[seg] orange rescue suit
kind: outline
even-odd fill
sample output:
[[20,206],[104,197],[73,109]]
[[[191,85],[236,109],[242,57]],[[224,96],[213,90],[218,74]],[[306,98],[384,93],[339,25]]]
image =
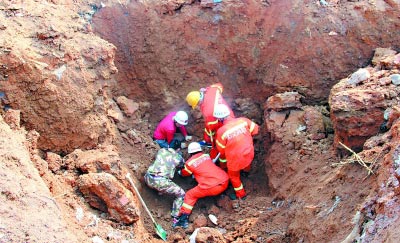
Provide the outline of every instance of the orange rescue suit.
[[228,170],[239,171],[249,166],[254,158],[254,149],[253,140],[252,136],[258,134],[259,126],[255,123],[248,119],[243,117],[239,118],[229,118],[229,117],[224,120],[223,126],[217,131],[216,144],[222,158],[226,158],[227,162],[227,166]]
[[209,155],[201,152],[195,154],[186,162],[184,167],[181,171],[181,175],[184,176],[194,175],[195,180],[198,182],[198,185],[186,192],[184,200],[180,210],[180,214],[190,214],[194,206],[199,198],[210,196],[215,196],[220,194],[225,191],[228,186],[229,182],[229,178],[227,173],[213,163]]
[[[205,123],[204,136],[204,140],[209,143],[212,143],[213,147],[215,143],[215,134],[218,129],[222,124],[213,116],[214,110],[217,104],[224,104],[229,106],[222,96],[223,89],[223,85],[220,83],[216,83],[206,88],[203,94],[203,99],[200,105],[200,109],[204,119]],[[235,117],[233,111],[230,109],[231,117]]]
[[220,160],[226,161],[227,171],[231,183],[234,188],[236,196],[243,199],[246,195],[243,185],[240,178],[240,171],[242,170],[249,171],[251,163],[254,157],[254,148],[252,136],[258,134],[259,126],[255,123],[248,119],[243,117],[239,118],[234,118],[226,117],[222,127],[217,131],[216,140],[216,145],[220,155]]

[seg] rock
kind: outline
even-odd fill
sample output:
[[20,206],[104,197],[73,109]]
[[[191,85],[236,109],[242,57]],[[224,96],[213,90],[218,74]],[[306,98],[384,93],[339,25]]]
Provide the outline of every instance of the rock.
[[99,236],[95,236],[92,238],[92,242],[95,243],[104,243],[104,242]]
[[9,125],[11,129],[16,130],[20,129],[20,121],[21,111],[19,110],[8,109],[5,113],[4,117],[4,121]]
[[387,119],[386,118],[384,119],[388,121],[387,122],[386,124],[387,128],[390,128],[395,121],[400,117],[400,105],[396,105],[392,107],[391,108],[387,115]]
[[197,231],[194,238],[195,238],[195,240],[190,242],[201,243],[206,243],[210,242],[217,243],[226,243],[226,240],[218,229],[207,227],[202,227],[198,229],[195,230]]
[[203,214],[198,215],[194,220],[193,223],[194,228],[198,228],[202,227],[207,226],[208,221],[206,216]]
[[79,189],[83,194],[85,198],[91,206],[108,213],[114,219],[122,222],[128,224],[135,222],[139,219],[140,213],[138,205],[134,200],[133,194],[111,174],[105,173],[91,173],[79,176],[78,185]]
[[230,198],[226,196],[222,197],[218,197],[220,198],[217,200],[217,205],[225,210],[229,212],[233,212],[232,200],[228,199]]
[[[338,148],[343,151],[338,145],[340,141],[356,152],[361,150],[365,141],[372,136],[376,135],[382,128],[381,124],[384,122],[384,111],[388,108],[394,106],[398,103],[397,99],[400,94],[398,89],[391,83],[377,81],[376,78],[381,77],[380,80],[389,78],[389,71],[385,70],[376,70],[378,72],[375,76],[375,69],[368,68],[372,73],[375,78],[367,79],[355,86],[348,86],[345,78],[332,87],[329,99],[330,111],[330,115],[334,131],[334,145]],[[364,71],[354,76],[362,80],[368,76]],[[385,117],[389,116],[386,113]]]
[[109,103],[109,108],[107,110],[107,116],[111,118],[117,123],[123,122],[124,118],[122,111],[119,108],[115,102],[111,101]]
[[139,108],[139,104],[131,100],[124,96],[119,96],[116,100],[117,103],[120,108],[124,113],[126,116],[131,117]]
[[75,216],[78,222],[79,222],[83,219],[84,215],[83,209],[81,207],[77,207],[76,209]]
[[382,64],[381,62],[388,57],[392,56],[396,54],[396,51],[393,50],[389,48],[376,48],[375,51],[374,55],[371,61],[374,66],[378,66]]
[[266,103],[264,106],[265,109],[270,110],[274,110],[279,111],[285,109],[294,108],[298,108],[302,107],[301,101],[300,101],[302,97],[298,92],[286,92],[281,94],[277,94],[268,98]]
[[61,156],[57,154],[51,152],[47,152],[45,161],[46,160],[48,164],[48,168],[54,173],[59,170],[60,170],[61,166],[63,162]]
[[128,172],[127,168],[121,163],[121,159],[113,146],[109,146],[102,149],[91,150],[85,151],[80,150],[76,150],[72,153],[68,155],[64,158],[64,164],[71,168],[75,167],[85,173],[91,173],[106,172],[113,175],[118,179],[125,182],[125,176]]
[[349,147],[356,150],[362,147],[363,142],[369,137],[374,135],[379,131],[379,127],[383,120],[383,113],[382,109],[386,106],[384,90],[380,89],[372,90],[367,90],[360,88],[362,89],[350,89],[335,93],[331,93],[330,99],[331,113],[331,117],[335,132],[335,143],[341,142],[345,144]]
[[220,210],[217,206],[213,205],[212,205],[208,211],[209,215],[210,214],[218,215],[220,212]]
[[366,69],[359,69],[359,70],[352,74],[348,80],[347,83],[351,85],[356,85],[370,78],[370,72]]
[[393,84],[397,86],[400,85],[400,74],[394,74],[390,76],[391,81]]
[[162,2],[161,8],[161,12],[164,14],[168,13],[168,14],[172,15],[174,11],[182,7],[186,2],[186,0],[171,0],[167,1],[162,1],[161,4]]
[[310,106],[307,106],[303,108],[304,112],[304,114],[303,118],[307,128],[307,133],[310,134],[313,140],[321,140],[319,139],[325,138],[325,132],[324,119],[322,113],[318,111],[318,109],[314,107]]

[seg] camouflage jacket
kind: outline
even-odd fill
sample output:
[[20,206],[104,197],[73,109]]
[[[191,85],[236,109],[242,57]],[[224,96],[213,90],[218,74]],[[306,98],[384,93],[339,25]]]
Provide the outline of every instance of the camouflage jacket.
[[152,165],[148,168],[147,173],[148,173],[155,176],[160,176],[172,179],[174,176],[176,168],[178,165],[183,166],[184,162],[184,160],[180,154],[175,151],[176,150],[171,149],[161,148],[157,153],[155,160]]

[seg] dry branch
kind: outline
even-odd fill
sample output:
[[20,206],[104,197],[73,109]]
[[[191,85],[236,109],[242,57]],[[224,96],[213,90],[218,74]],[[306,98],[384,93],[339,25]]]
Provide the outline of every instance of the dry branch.
[[[339,144],[352,153],[352,157],[355,159],[350,158],[345,162],[341,162],[333,164],[335,165],[342,165],[352,163],[355,161],[359,163],[361,165],[368,171],[368,175],[373,174],[374,174],[373,170],[371,169],[375,162],[372,163],[366,162],[356,153],[350,148],[344,144],[340,142],[339,143]],[[370,166],[366,165],[369,164],[370,164]]]

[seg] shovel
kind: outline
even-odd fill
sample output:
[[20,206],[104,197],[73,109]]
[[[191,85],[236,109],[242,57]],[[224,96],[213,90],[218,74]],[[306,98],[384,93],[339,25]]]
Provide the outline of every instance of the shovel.
[[127,173],[126,177],[135,191],[143,206],[150,217],[155,227],[156,232],[159,237],[163,240],[166,241],[167,237],[167,233],[162,227],[162,226],[156,223],[152,215],[140,194],[138,190],[134,184],[131,177],[130,178],[130,173]]

